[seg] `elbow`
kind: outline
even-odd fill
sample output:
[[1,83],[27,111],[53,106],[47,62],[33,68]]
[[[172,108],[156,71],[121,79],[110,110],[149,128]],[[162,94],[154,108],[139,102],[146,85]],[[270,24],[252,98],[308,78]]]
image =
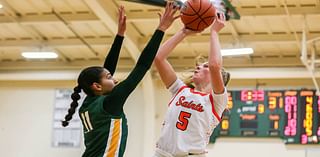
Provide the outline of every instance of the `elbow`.
[[157,61],[164,61],[166,58],[166,54],[165,56],[166,53],[164,52],[166,52],[164,48],[162,47],[164,46],[160,46],[156,54],[155,59]]
[[161,59],[160,58],[156,56],[154,60],[154,63],[156,66],[161,63]]
[[209,62],[208,66],[209,66],[210,71],[215,71],[219,70],[219,72],[222,68],[222,62],[215,61],[213,62]]
[[154,61],[157,62],[158,62],[162,59],[161,58],[158,53],[155,57]]
[[158,52],[154,59],[155,64],[158,64],[164,61],[165,59],[165,58],[158,54],[160,53]]

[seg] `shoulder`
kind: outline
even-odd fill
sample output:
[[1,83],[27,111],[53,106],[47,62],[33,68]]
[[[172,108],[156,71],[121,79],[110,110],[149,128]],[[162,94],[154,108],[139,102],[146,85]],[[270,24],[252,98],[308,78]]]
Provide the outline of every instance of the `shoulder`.
[[223,93],[219,94],[216,94],[213,92],[209,95],[209,99],[215,113],[218,117],[221,117],[223,112],[227,107],[228,101],[228,93],[226,89],[227,88],[225,88]]
[[182,89],[187,88],[186,84],[181,80],[178,78],[169,86],[168,90],[172,93],[170,94],[175,94],[181,91]]
[[226,88],[224,88],[224,92],[219,94],[214,93],[214,92],[213,90],[210,94],[210,96],[212,96],[214,100],[219,99],[227,99],[228,97],[228,93]]
[[88,96],[84,101],[82,106],[86,106],[92,108],[96,108],[94,107],[102,105],[105,100],[105,98],[108,96],[104,96],[105,95],[101,96],[97,96],[91,97]]

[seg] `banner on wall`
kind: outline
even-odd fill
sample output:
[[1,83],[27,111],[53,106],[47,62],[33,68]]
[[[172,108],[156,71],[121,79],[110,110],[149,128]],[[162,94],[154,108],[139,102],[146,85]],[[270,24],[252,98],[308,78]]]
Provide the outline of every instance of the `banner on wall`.
[[[73,91],[74,90],[68,89],[56,89],[55,92],[54,101],[53,120],[52,141],[52,146],[55,147],[59,147],[76,148],[80,147],[82,128],[80,119],[77,110],[75,114],[74,114],[72,119],[67,127],[62,127],[61,122],[64,118],[64,117],[67,113],[69,108],[72,101],[70,97]],[[80,105],[81,104],[83,100],[84,96],[80,94],[82,98],[78,101]]]

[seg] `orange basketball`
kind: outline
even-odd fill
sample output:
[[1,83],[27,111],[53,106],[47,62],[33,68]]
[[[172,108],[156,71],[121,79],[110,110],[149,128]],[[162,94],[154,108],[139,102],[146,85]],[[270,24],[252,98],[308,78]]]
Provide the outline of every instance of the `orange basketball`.
[[184,3],[184,4],[181,9],[181,19],[185,26],[189,29],[196,31],[201,31],[210,26],[213,22],[216,14],[216,10],[213,4],[208,0],[189,0]]

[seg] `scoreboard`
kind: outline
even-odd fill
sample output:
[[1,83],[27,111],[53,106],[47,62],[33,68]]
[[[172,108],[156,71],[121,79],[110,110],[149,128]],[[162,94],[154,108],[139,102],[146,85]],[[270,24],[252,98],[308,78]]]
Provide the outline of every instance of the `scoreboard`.
[[218,137],[265,137],[282,138],[286,144],[320,144],[320,99],[313,90],[287,90],[277,91],[255,90],[243,90],[239,91],[228,91],[228,108],[224,113],[221,121],[214,131],[210,139],[210,142],[214,142]]

